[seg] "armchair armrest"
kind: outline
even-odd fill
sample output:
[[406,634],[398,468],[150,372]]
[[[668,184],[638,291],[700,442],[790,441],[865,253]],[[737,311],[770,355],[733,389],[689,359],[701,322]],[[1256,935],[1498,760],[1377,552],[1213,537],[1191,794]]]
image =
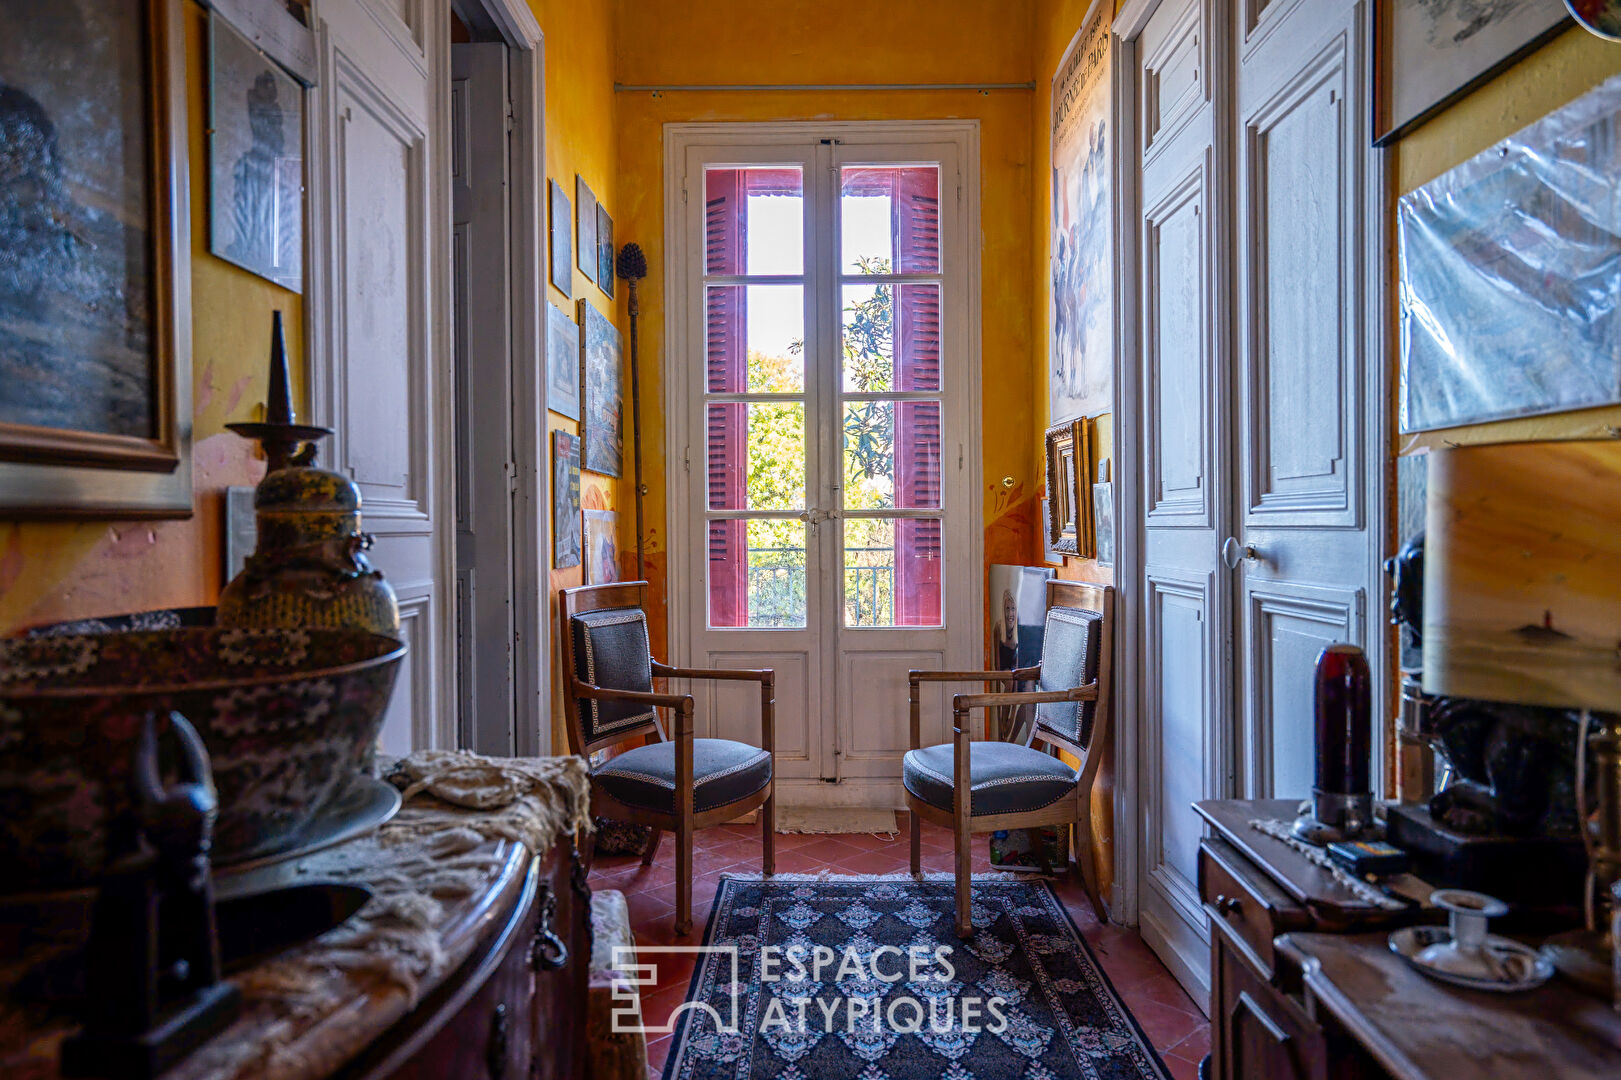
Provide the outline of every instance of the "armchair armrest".
[[603,688],[592,684],[578,682],[572,690],[577,696],[592,699],[645,704],[657,707],[664,707],[679,710],[686,707],[690,712],[692,699],[691,695],[682,695]]
[[911,670],[908,674],[909,682],[971,682],[975,681],[994,682],[1025,681],[1039,678],[1040,665],[1008,671],[953,671]]
[[674,667],[655,662],[652,665],[653,674],[658,677],[667,678],[681,678],[726,681],[751,681],[765,683],[774,681],[774,671],[770,669],[753,670],[749,669],[702,669]]
[[954,695],[953,700],[954,710],[965,711],[978,708],[1031,704],[1095,701],[1098,695],[1098,685],[1094,682],[1074,689],[1062,691],[1041,691]]

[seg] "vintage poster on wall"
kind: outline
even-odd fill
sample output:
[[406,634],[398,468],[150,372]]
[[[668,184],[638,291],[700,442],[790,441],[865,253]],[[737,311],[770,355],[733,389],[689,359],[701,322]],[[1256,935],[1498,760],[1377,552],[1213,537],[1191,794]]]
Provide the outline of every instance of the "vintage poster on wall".
[[582,553],[581,524],[581,488],[579,439],[568,431],[553,431],[553,500],[554,568],[563,569],[580,565]]
[[617,328],[590,303],[582,299],[578,303],[584,333],[581,347],[583,368],[582,463],[584,470],[619,477],[622,470],[622,388],[623,372],[621,338]]
[[1053,82],[1051,132],[1052,188],[1049,407],[1051,423],[1108,412],[1112,409],[1113,305],[1112,274],[1113,232],[1113,191],[1109,125],[1111,86],[1108,4],[1095,3],[1060,64]]
[[1402,198],[1398,206],[1401,324],[1401,428],[1412,432],[1621,402],[1621,178],[1621,76],[1615,76],[1585,95]]

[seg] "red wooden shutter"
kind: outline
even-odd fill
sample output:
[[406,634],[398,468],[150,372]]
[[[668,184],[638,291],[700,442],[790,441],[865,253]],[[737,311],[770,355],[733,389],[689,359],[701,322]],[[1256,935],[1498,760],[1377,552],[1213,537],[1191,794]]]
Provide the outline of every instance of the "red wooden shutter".
[[[746,201],[744,174],[741,170],[713,170],[706,172],[706,271],[711,274],[742,274],[746,244]],[[748,623],[747,554],[745,522],[734,520],[713,520],[709,526],[710,625],[725,627],[744,626]],[[710,289],[707,302],[707,382],[710,390],[743,390],[746,371],[746,290],[739,286]],[[745,505],[746,407],[713,405],[707,410],[708,497],[711,508],[739,508]]]
[[[897,506],[938,507],[942,496],[940,406],[933,402],[897,402],[895,422],[895,457]],[[896,622],[900,625],[937,625],[941,619],[941,522],[937,519],[896,521]],[[940,287],[936,285],[896,285],[895,339],[900,391],[941,389]],[[896,266],[900,272],[937,270],[940,266],[938,176],[933,170],[900,169],[893,200],[897,241]]]

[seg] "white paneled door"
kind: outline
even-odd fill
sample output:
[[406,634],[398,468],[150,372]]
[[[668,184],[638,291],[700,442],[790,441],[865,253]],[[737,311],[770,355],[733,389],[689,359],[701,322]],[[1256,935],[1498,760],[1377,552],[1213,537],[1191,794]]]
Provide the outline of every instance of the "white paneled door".
[[1367,645],[1366,600],[1378,581],[1377,474],[1370,466],[1380,432],[1375,303],[1370,295],[1369,210],[1365,5],[1349,0],[1163,0],[1133,40],[1138,202],[1143,493],[1140,676],[1138,900],[1143,935],[1198,998],[1208,981],[1208,925],[1196,891],[1197,847],[1203,831],[1190,803],[1215,796],[1306,798],[1312,784],[1312,669],[1319,650],[1333,641]]
[[[981,643],[977,380],[972,328],[976,293],[966,194],[973,180],[974,130],[968,125],[684,128],[670,132],[672,331],[670,452],[673,500],[672,643],[694,664],[775,669],[779,792],[786,803],[899,806],[900,758],[908,747],[907,670],[972,664]],[[745,694],[699,685],[699,733],[755,739],[758,705]],[[940,695],[930,698],[927,739],[943,739],[945,718]]]
[[337,429],[322,453],[323,463],[352,477],[362,492],[365,529],[377,538],[371,557],[398,594],[403,636],[410,647],[383,727],[382,746],[387,752],[454,743],[448,583],[455,576],[436,528],[449,484],[443,465],[451,450],[438,436],[448,430],[448,376],[436,366],[446,358],[444,316],[437,308],[446,266],[447,207],[442,197],[440,149],[433,139],[439,105],[435,88],[449,82],[441,67],[447,24],[439,5],[416,0],[322,0],[317,6],[319,87],[311,117],[310,235],[314,238],[310,270],[312,404],[316,419]]

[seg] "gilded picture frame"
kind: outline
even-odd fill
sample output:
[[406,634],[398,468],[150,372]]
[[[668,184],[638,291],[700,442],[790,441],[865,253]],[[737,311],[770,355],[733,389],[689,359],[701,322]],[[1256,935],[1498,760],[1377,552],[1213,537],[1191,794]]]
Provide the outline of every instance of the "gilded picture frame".
[[[8,84],[7,108],[17,123],[32,123],[53,142],[52,153],[33,163],[39,175],[30,207],[39,222],[37,287],[0,295],[0,380],[11,392],[0,391],[0,513],[29,518],[187,518],[193,511],[190,202],[183,0],[153,0],[109,9],[107,20],[60,20],[61,11],[41,0],[0,15],[0,39],[51,43],[65,54],[62,64],[22,66],[0,45],[0,81]],[[145,171],[106,168],[107,143],[141,150]],[[51,224],[71,230],[75,243],[51,239]],[[80,196],[85,190],[109,200],[116,213]],[[121,83],[128,83],[129,96],[106,96]],[[24,371],[34,382],[34,394],[20,386]],[[91,125],[68,120],[82,114],[96,117]],[[31,339],[30,356],[11,346]],[[102,197],[96,183],[112,184]]]
[[1091,558],[1096,554],[1091,499],[1091,478],[1095,469],[1090,449],[1091,420],[1082,417],[1050,427],[1046,433],[1047,544],[1050,550],[1070,557]]

